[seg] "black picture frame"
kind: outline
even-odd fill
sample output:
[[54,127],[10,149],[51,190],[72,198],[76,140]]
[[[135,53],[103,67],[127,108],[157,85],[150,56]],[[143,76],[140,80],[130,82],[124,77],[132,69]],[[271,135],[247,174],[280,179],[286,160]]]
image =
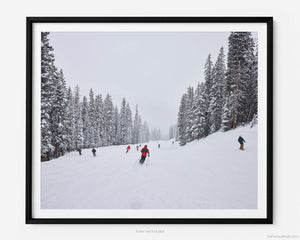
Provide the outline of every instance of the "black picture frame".
[[[27,17],[26,42],[26,218],[25,220],[26,224],[272,224],[273,222],[273,17]],[[266,159],[267,165],[266,180],[266,193],[267,197],[266,210],[266,218],[200,218],[202,219],[189,218],[125,218],[115,219],[107,218],[34,218],[32,213],[33,209],[33,200],[32,198],[33,190],[32,186],[33,182],[33,156],[32,151],[33,147],[33,80],[33,67],[32,63],[33,59],[33,37],[33,25],[36,23],[265,23],[267,27],[267,83],[267,131],[266,135],[267,141],[267,154]]]

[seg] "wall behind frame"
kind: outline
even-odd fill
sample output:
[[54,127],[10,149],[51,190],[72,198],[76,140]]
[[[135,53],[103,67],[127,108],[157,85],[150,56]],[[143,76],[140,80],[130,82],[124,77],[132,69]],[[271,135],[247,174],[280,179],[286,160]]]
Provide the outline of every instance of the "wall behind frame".
[[[54,0],[47,2],[34,0],[20,1],[13,0],[2,3],[0,17],[1,33],[0,44],[1,48],[0,61],[1,69],[0,73],[1,81],[0,95],[1,113],[0,121],[1,131],[1,158],[0,190],[1,188],[0,209],[1,214],[0,221],[0,239],[23,239],[27,240],[66,239],[181,239],[185,237],[189,239],[264,239],[295,239],[300,238],[300,207],[299,186],[300,178],[299,169],[300,163],[299,159],[298,142],[300,113],[298,104],[300,100],[300,83],[299,79],[300,73],[298,54],[300,54],[300,17],[298,13],[299,5],[296,0],[278,1],[266,1],[254,0],[246,3],[238,0],[216,1],[207,1],[203,2],[186,0],[182,2],[169,0],[163,1],[155,0],[147,1],[131,0],[127,1],[117,0],[103,1],[99,0],[73,1],[64,1]],[[274,193],[274,225],[226,225],[158,226],[148,225],[138,226],[60,225],[25,225],[25,104],[26,16],[274,16],[274,22]],[[160,230],[159,233],[146,233],[142,230]]]

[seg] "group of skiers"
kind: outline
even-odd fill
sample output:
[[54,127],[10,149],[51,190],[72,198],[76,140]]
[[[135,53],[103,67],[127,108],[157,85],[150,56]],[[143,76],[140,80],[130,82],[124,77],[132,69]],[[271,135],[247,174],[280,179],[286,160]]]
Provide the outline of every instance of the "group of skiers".
[[[147,145],[145,145],[141,150],[141,159],[139,161],[140,164],[143,164],[146,158],[146,157],[148,153],[148,157],[150,157],[150,153],[148,147],[147,149]],[[131,148],[129,144],[126,149],[126,153],[128,153]],[[136,146],[137,152],[141,146],[141,144],[140,144]]]
[[[96,156],[96,151],[94,147],[92,150],[93,156]],[[80,152],[79,153],[79,155],[82,155],[82,151],[79,147],[76,151]]]
[[[150,153],[148,147],[147,149],[147,145],[145,145],[141,150],[141,157],[139,161],[140,164],[143,164],[148,154],[148,157],[150,157]],[[239,136],[238,141],[240,144],[240,150],[244,150],[244,143],[246,142],[243,137]],[[131,148],[129,144],[126,149],[126,153],[128,153]],[[96,156],[96,151],[94,147],[92,150],[93,156]],[[79,153],[79,155],[82,155],[81,149],[79,147],[77,150]],[[137,152],[141,146],[141,144],[140,144],[136,146]],[[160,144],[158,144],[158,148],[160,148]],[[174,141],[172,141],[172,144],[174,144]]]

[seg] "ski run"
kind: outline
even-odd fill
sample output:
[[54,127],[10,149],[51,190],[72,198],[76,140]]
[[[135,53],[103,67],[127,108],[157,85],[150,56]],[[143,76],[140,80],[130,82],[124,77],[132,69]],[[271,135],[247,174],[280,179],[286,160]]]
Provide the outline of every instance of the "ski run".
[[[136,145],[131,145],[131,150],[126,154],[127,145],[111,146],[98,148],[94,158],[91,149],[82,149],[82,156],[76,152],[72,152],[62,157],[45,162],[41,162],[41,209],[48,209],[253,209],[257,208],[257,125],[252,128],[248,125],[226,132],[217,132],[205,138],[191,142],[183,146],[179,146],[178,142],[172,143],[173,140],[163,141],[153,141],[146,143],[150,152],[150,158],[147,157],[143,166],[138,163],[141,155],[140,148],[137,152]],[[244,151],[239,150],[239,144],[237,140],[240,135],[246,140]]]

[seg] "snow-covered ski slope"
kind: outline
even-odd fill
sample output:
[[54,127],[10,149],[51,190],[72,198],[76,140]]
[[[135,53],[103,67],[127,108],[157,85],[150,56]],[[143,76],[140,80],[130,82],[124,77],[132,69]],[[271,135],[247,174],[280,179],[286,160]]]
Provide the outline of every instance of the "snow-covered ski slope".
[[[157,147],[158,141],[147,143],[150,152],[150,156],[143,165],[139,165],[137,161],[140,157],[140,149],[138,152],[135,145],[131,145],[131,150],[126,154],[126,146],[114,146],[97,148],[96,158],[92,156],[91,149],[84,149],[81,157],[76,151],[63,157],[46,162],[41,163],[41,208],[46,209],[253,209],[257,208],[257,127],[244,126],[224,133],[220,132],[211,135],[204,139],[192,142],[182,147],[178,143],[172,144],[172,141],[159,141],[161,148]],[[237,141],[239,134],[246,140],[245,151],[239,150],[239,145]]]

